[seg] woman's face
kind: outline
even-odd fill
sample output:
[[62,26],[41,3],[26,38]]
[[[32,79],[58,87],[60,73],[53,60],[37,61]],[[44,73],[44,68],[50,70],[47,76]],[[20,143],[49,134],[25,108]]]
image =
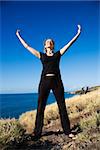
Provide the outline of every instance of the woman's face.
[[54,46],[54,44],[52,40],[50,39],[49,39],[45,41],[45,48],[48,49],[48,48],[52,50],[53,50]]

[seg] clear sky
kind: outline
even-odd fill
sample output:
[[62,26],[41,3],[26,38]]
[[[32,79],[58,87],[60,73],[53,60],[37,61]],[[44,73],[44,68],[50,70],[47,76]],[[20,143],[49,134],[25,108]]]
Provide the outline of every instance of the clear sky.
[[59,50],[72,39],[77,32],[77,26],[79,23],[82,27],[82,32],[80,36],[77,40],[61,58],[60,67],[62,78],[64,84],[65,90],[71,90],[85,86],[99,85],[100,83],[99,77],[100,73],[99,66],[100,68],[100,61],[99,63],[100,58],[99,31],[100,33],[99,26],[99,1],[78,1],[70,2],[66,1],[46,2],[36,2],[32,1],[28,2],[28,1],[24,2],[12,1],[4,1],[0,2],[1,10],[1,26],[0,30],[1,34],[0,41],[1,41],[0,52],[0,93],[7,93],[30,92],[37,92],[39,82],[42,69],[42,65],[39,59],[37,58],[22,46],[15,34],[17,28],[21,30],[21,35],[28,44],[39,51],[43,52],[43,41],[47,38],[53,38],[55,42],[55,51]]

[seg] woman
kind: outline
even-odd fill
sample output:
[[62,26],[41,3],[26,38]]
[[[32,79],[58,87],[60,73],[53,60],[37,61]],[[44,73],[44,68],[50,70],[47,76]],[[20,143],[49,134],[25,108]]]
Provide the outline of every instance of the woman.
[[51,39],[49,39],[45,40],[44,45],[45,53],[40,52],[29,46],[22,38],[19,33],[19,30],[16,31],[16,34],[23,46],[28,50],[34,55],[40,59],[42,63],[43,67],[41,78],[39,85],[38,92],[39,93],[38,102],[37,112],[36,116],[35,127],[33,135],[38,138],[42,137],[41,136],[43,124],[44,114],[44,112],[48,96],[51,89],[52,89],[53,92],[57,101],[61,122],[62,127],[65,134],[69,136],[67,137],[73,138],[74,136],[71,132],[70,123],[67,112],[65,102],[64,93],[64,89],[63,85],[59,68],[59,64],[61,56],[62,56],[75,41],[79,36],[81,32],[81,27],[82,26],[78,25],[78,31],[77,33],[71,41],[61,49],[59,51],[55,52],[54,51],[54,41]]

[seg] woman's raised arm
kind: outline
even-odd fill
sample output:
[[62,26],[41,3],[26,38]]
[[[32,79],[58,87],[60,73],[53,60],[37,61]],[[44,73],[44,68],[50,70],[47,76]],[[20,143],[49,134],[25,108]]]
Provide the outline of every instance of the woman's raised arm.
[[24,47],[28,50],[34,55],[39,58],[40,58],[40,52],[29,46],[22,38],[19,33],[20,31],[21,30],[17,30],[16,33],[17,36],[20,41]]
[[60,54],[63,55],[68,49],[76,40],[79,36],[81,32],[81,27],[82,26],[78,25],[78,32],[77,33],[71,41],[66,45],[62,48],[60,50]]

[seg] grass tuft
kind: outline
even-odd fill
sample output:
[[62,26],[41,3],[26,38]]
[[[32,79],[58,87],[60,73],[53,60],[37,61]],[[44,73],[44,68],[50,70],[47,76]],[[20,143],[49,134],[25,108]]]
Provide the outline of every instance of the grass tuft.
[[23,138],[22,139],[24,132],[25,134],[25,131],[22,126],[19,122],[19,121],[13,118],[14,119],[5,119],[7,120],[3,119],[0,119],[0,145],[5,145],[10,144],[15,141],[18,143],[22,142]]

